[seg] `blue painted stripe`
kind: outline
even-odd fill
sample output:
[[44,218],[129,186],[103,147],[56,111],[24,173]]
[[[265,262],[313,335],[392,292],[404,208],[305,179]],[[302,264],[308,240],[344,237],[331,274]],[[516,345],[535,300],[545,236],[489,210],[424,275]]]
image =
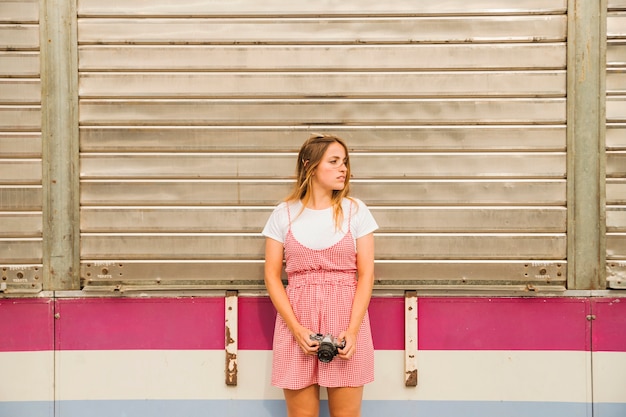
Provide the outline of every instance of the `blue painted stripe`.
[[36,401],[22,402],[12,401],[6,402],[0,401],[0,417],[54,417],[54,403],[49,401]]
[[626,403],[598,403],[593,405],[593,417],[622,417],[626,416]]
[[407,415],[425,417],[439,417],[443,416],[450,417],[587,417],[591,416],[591,405],[584,403],[546,402],[504,402],[482,401],[364,401],[363,408],[363,416],[371,417],[385,415]]
[[[286,417],[284,401],[279,400],[99,400],[94,401],[24,402],[0,402],[0,417],[155,417],[204,417],[208,416],[233,417],[253,416],[257,417]],[[425,417],[588,417],[592,415],[602,417],[622,417],[626,415],[626,403],[607,403],[597,404],[557,402],[500,402],[478,401],[397,401],[365,400],[363,404],[362,417],[409,415]],[[327,401],[322,401],[320,417],[329,417],[327,409]]]

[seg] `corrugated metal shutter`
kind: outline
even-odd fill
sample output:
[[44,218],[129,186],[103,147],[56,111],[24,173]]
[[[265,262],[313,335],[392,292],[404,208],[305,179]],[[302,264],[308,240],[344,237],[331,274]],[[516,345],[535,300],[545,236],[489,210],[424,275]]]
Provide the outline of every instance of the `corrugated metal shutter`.
[[42,244],[41,103],[39,59],[39,2],[35,0],[0,1],[0,265],[1,271],[0,292],[36,292],[41,290]]
[[216,284],[235,286],[262,284],[263,240],[259,233],[272,208],[287,192],[292,181],[296,150],[311,132],[332,132],[345,138],[352,150],[354,195],[368,202],[381,226],[377,239],[377,277],[381,286],[444,288],[455,286],[502,288],[564,287],[566,279],[566,0],[498,0],[430,2],[396,1],[303,2],[290,0],[222,2],[116,1],[82,0],[79,4],[79,75],[81,155],[81,274],[87,287],[127,284],[149,286]]
[[606,213],[607,231],[607,277],[610,288],[626,288],[626,0],[609,0],[608,4],[607,29],[607,128],[606,133],[607,157],[606,174],[607,172],[606,189],[607,211]]

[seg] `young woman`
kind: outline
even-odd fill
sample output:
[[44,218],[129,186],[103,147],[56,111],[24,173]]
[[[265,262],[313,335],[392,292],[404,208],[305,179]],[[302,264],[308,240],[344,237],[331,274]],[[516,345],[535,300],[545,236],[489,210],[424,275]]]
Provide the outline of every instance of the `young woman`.
[[[272,385],[283,388],[289,417],[318,417],[320,386],[327,388],[330,417],[360,417],[363,386],[374,379],[374,353],[367,310],[371,296],[374,278],[374,232],[378,227],[368,208],[360,200],[349,197],[350,166],[347,146],[340,138],[328,135],[318,135],[310,138],[303,144],[298,155],[295,187],[286,200],[275,208],[262,233],[266,237],[265,260],[265,283],[270,297],[277,311],[273,347]],[[318,359],[320,338],[313,335],[330,336],[321,343],[331,340],[338,353],[327,362]],[[284,288],[281,278],[284,255],[288,286]]]

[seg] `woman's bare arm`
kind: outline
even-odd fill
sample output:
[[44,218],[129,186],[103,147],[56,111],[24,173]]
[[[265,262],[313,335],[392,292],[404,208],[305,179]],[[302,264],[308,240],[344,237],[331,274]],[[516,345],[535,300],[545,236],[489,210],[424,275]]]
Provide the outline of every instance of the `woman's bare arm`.
[[356,290],[352,306],[349,326],[344,333],[339,337],[343,337],[346,343],[344,348],[340,351],[340,358],[348,359],[353,355],[356,348],[356,340],[358,332],[369,305],[372,293],[374,281],[374,235],[371,233],[356,240],[357,250],[357,270],[358,278]]
[[317,350],[317,342],[310,340],[311,331],[299,323],[295,315],[291,306],[281,279],[283,263],[283,244],[271,238],[266,238],[265,251],[265,264],[264,269],[265,285],[271,300],[277,312],[286,323],[289,329],[297,342],[306,354],[314,354]]

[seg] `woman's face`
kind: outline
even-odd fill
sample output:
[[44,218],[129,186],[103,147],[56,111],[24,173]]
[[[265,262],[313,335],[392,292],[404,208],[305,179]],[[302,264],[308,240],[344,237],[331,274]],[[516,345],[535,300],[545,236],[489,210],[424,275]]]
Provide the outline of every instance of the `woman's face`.
[[320,162],[316,168],[313,177],[313,183],[327,191],[341,190],[345,187],[347,170],[346,164],[347,160],[346,152],[343,146],[337,142],[333,142],[327,148]]

